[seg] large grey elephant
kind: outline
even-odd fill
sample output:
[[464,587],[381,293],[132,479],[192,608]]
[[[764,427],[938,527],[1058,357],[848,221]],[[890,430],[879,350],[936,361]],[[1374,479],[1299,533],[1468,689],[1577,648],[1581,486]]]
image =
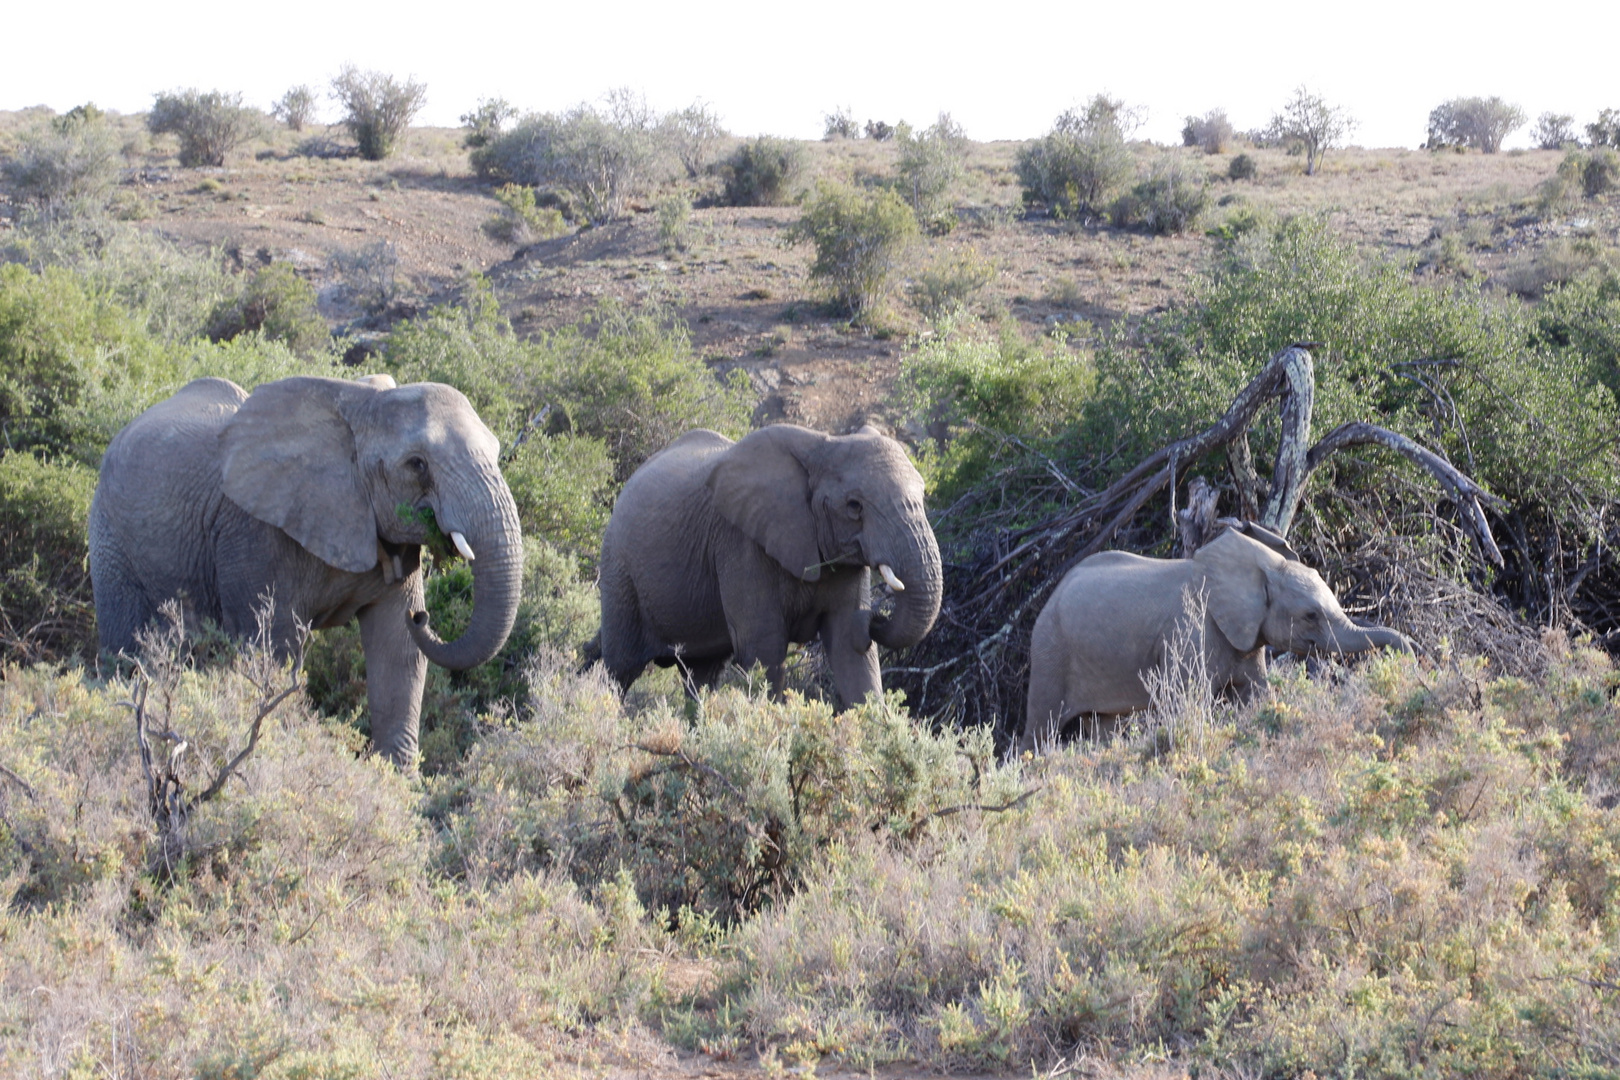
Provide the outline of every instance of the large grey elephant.
[[[433,382],[397,387],[387,375],[358,380],[296,377],[260,385],[251,395],[224,378],[197,379],[135,419],[113,439],[103,459],[89,520],[90,563],[101,647],[109,651],[130,650],[161,604],[178,597],[189,619],[212,618],[228,633],[244,637],[255,630],[255,610],[267,594],[275,602],[274,645],[285,651],[300,620],[322,629],[358,620],[365,657],[372,737],[378,751],[403,765],[414,759],[427,660],[457,670],[486,662],[500,649],[512,627],[521,589],[522,542],[514,502],[498,468],[498,443],[459,390]],[[445,643],[427,625],[418,555],[430,529],[426,512],[472,564],[475,586],[474,612],[464,635]]]
[[[782,694],[787,646],[820,637],[840,702],[847,705],[882,691],[876,645],[898,648],[913,645],[931,628],[942,598],[940,553],[923,508],[924,484],[900,444],[869,428],[837,438],[792,425],[770,425],[734,442],[710,430],[691,431],[648,460],[627,482],[612,512],[602,548],[600,657],[621,687],[628,687],[649,663],[682,664],[696,685],[713,685],[728,659],[765,666],[773,693]],[[873,616],[870,591],[873,566],[897,596],[893,617]]]
[[1394,630],[1353,624],[1319,574],[1302,564],[1286,540],[1249,522],[1241,532],[1230,528],[1187,559],[1155,559],[1117,551],[1099,553],[1084,560],[1065,575],[1039,615],[1032,634],[1029,696],[1021,749],[1031,750],[1053,744],[1066,721],[1077,716],[1117,716],[1147,707],[1151,702],[1144,674],[1162,669],[1171,640],[1186,616],[1188,596],[1202,597],[1206,616],[1191,638],[1202,641],[1205,663],[1215,691],[1244,693],[1265,679],[1264,647],[1304,654],[1315,652],[1354,653],[1382,646],[1411,651],[1407,639]]

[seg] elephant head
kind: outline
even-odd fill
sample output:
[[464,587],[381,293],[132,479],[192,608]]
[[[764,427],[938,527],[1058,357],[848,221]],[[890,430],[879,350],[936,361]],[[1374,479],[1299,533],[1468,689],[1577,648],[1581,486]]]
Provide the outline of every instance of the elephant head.
[[[501,648],[513,624],[521,590],[522,540],[514,502],[498,467],[499,444],[460,391],[442,384],[422,383],[398,387],[385,375],[354,381],[298,376],[262,385],[249,396],[221,433],[222,484],[225,495],[252,516],[279,528],[325,564],[360,574],[392,558],[384,545],[417,545],[428,539],[426,511],[472,565],[475,584],[474,610],[467,631],[453,642],[442,642],[427,625],[425,612],[414,613],[409,631],[429,661],[457,670],[486,662]],[[400,564],[383,563],[384,577],[390,581]]]
[[871,619],[870,638],[889,648],[906,648],[922,640],[939,612],[943,584],[940,554],[924,509],[924,484],[900,444],[869,427],[849,436],[831,436],[791,425],[772,425],[753,432],[722,453],[707,481],[718,512],[757,543],[791,575],[809,583],[818,580],[824,567],[843,565],[873,566],[897,596],[893,617]]
[[1317,652],[1354,653],[1385,646],[1410,653],[1411,645],[1403,635],[1385,627],[1363,627],[1352,622],[1318,572],[1304,565],[1286,542],[1267,530],[1245,530],[1243,534],[1231,529],[1196,552],[1192,558],[1206,569],[1208,613],[1220,631],[1239,652],[1248,652],[1260,644],[1300,654]]

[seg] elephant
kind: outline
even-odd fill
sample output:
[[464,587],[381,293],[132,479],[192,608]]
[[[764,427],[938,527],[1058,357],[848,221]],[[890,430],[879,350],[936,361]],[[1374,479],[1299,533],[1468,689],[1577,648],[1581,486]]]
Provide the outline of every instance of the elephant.
[[[746,668],[762,663],[774,697],[782,697],[787,646],[820,638],[839,702],[845,707],[882,692],[877,647],[908,648],[928,633],[940,609],[943,581],[939,549],[924,510],[924,484],[900,444],[868,426],[851,435],[831,436],[787,423],[762,427],[736,442],[708,429],[688,432],[646,461],[627,481],[611,513],[600,562],[601,630],[594,648],[619,686],[627,690],[649,662],[682,666],[692,688],[714,685],[729,658]],[[896,597],[892,617],[873,614],[870,571],[874,566]]]
[[1154,559],[1116,550],[1090,556],[1065,574],[1037,618],[1031,640],[1029,695],[1020,751],[1053,745],[1067,720],[1085,716],[1115,717],[1148,707],[1151,702],[1144,675],[1162,668],[1173,636],[1186,617],[1186,596],[1202,594],[1206,603],[1201,631],[1204,660],[1215,690],[1245,696],[1265,681],[1265,647],[1303,654],[1316,652],[1355,653],[1382,646],[1410,652],[1410,642],[1394,629],[1358,626],[1351,621],[1319,574],[1299,561],[1298,555],[1281,537],[1251,522],[1224,532],[1187,559]]
[[[416,758],[420,706],[428,660],[450,669],[466,669],[491,659],[505,642],[514,621],[521,590],[522,540],[515,504],[499,469],[499,443],[460,391],[435,382],[397,386],[388,375],[357,379],[291,377],[260,385],[250,394],[224,378],[198,378],[138,416],[115,436],[104,455],[89,517],[89,558],[100,645],[106,653],[133,652],[138,635],[167,600],[178,599],[188,623],[206,617],[231,636],[250,636],[266,597],[273,603],[272,645],[286,656],[302,623],[319,630],[358,621],[365,658],[372,739],[376,751],[407,768]],[[424,607],[420,551],[435,526],[473,566],[475,603],[466,632],[448,643],[432,631]]]

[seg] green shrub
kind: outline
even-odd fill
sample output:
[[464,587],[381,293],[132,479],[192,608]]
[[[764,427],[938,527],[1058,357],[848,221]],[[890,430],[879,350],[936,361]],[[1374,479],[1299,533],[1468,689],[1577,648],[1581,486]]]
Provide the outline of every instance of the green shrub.
[[326,351],[331,346],[331,334],[319,311],[316,292],[312,284],[298,274],[289,262],[272,263],[254,272],[240,296],[216,309],[207,331],[212,341],[228,340],[244,333],[259,332],[269,339],[285,342],[295,353],[312,355]]
[[1526,117],[1522,109],[1495,96],[1488,98],[1471,97],[1451,99],[1432,110],[1429,117],[1426,147],[1433,149],[1448,147],[1470,147],[1486,153],[1497,153],[1505,137],[1525,123]]
[[1236,155],[1229,163],[1227,173],[1229,178],[1233,180],[1241,180],[1254,179],[1258,174],[1257,166],[1253,158],[1245,153]]
[[676,193],[661,199],[656,207],[660,248],[665,254],[672,254],[686,249],[692,208],[691,200],[686,194]]
[[313,89],[307,85],[300,84],[291,88],[272,106],[271,115],[292,131],[299,132],[315,121],[317,98]]
[[531,668],[531,708],[514,728],[483,740],[467,763],[468,797],[449,830],[457,842],[448,854],[453,872],[475,879],[551,865],[567,868],[584,887],[609,880],[624,866],[649,909],[734,921],[795,888],[829,847],[875,831],[897,845],[950,832],[953,821],[937,812],[966,803],[1007,801],[1017,794],[1017,768],[998,768],[984,732],[930,734],[890,703],[868,703],[842,713],[795,695],[778,705],[731,688],[699,698],[691,723],[664,707],[628,715],[602,680],[572,676],[556,657]]
[[1620,268],[1611,266],[1607,273],[1588,273],[1552,289],[1536,310],[1536,327],[1539,340],[1568,353],[1571,357],[1589,364],[1592,378],[1604,384],[1620,401]]
[[503,98],[481,99],[476,109],[460,117],[459,121],[466,130],[462,143],[465,148],[473,150],[486,146],[503,132],[507,123],[518,116],[519,110]]
[[1015,169],[1027,203],[1041,204],[1058,217],[1077,217],[1099,214],[1130,175],[1134,164],[1127,140],[1130,127],[1134,127],[1133,114],[1120,102],[1097,94],[1084,111],[1068,110],[1058,117],[1049,133],[1019,151]]
[[849,188],[823,184],[805,207],[803,215],[785,234],[789,243],[812,243],[817,254],[810,270],[810,278],[822,284],[835,306],[856,320],[868,316],[880,305],[888,291],[896,264],[917,233],[916,219],[908,205],[892,192],[884,190],[864,192]]
[[116,395],[125,387],[163,380],[173,370],[161,350],[117,304],[88,290],[71,272],[52,268],[36,274],[16,264],[0,265],[0,425],[9,448],[72,457],[89,466],[97,463],[108,439],[124,421],[105,416],[97,404],[104,395]]
[[119,140],[97,108],[85,104],[23,134],[15,151],[3,162],[4,175],[17,196],[44,209],[49,215],[82,208],[102,201],[118,176]]
[[1145,178],[1136,184],[1129,193],[1116,202],[1112,215],[1116,224],[1139,225],[1158,235],[1180,233],[1193,227],[1208,205],[1208,178],[1202,169],[1190,166],[1179,157],[1168,155],[1154,162]]
[[737,371],[725,381],[717,380],[693,353],[685,328],[663,326],[664,312],[637,312],[609,302],[581,325],[565,327],[530,341],[519,340],[501,315],[487,280],[475,279],[461,306],[437,308],[425,316],[398,325],[390,335],[384,351],[390,370],[401,382],[430,380],[451,384],[466,393],[487,425],[509,448],[524,428],[539,425],[547,435],[574,434],[602,441],[612,456],[616,478],[622,481],[646,458],[688,429],[705,426],[736,437],[747,430],[752,404],[746,377]]
[[146,121],[148,130],[154,134],[175,134],[179,142],[179,159],[182,167],[222,166],[227,153],[260,133],[263,126],[263,116],[258,110],[242,105],[241,93],[228,94],[220,91],[201,92],[192,88],[157,94]]
[[344,110],[341,122],[357,142],[361,156],[369,160],[383,160],[392,154],[407,131],[411,121],[426,103],[426,85],[407,78],[402,84],[388,74],[376,71],[362,71],[346,65],[331,82],[332,93]]
[[331,266],[353,303],[370,314],[381,314],[391,307],[399,292],[398,266],[399,260],[396,244],[389,240],[378,240],[357,249],[335,252],[330,259]]
[[1585,127],[1590,146],[1594,148],[1605,147],[1620,149],[1620,109],[1602,109],[1597,119]]
[[503,463],[503,473],[514,498],[524,536],[537,537],[574,557],[594,562],[609,515],[615,485],[614,462],[601,439],[571,434],[544,435],[531,433]]
[[1050,340],[1032,344],[1010,330],[996,337],[959,331],[928,341],[903,361],[894,399],[902,415],[915,419],[933,438],[918,454],[934,500],[948,503],[1001,466],[1022,460],[1031,447],[1048,449],[1071,428],[1096,390],[1096,372],[1089,356],[1070,351],[1066,345]]
[[824,139],[829,140],[837,138],[844,139],[857,139],[861,137],[861,129],[851,107],[839,107],[830,113],[824,114]]
[[915,273],[906,288],[908,298],[917,311],[932,322],[947,319],[966,311],[976,295],[996,277],[997,269],[994,263],[982,257],[973,248],[966,248],[938,258]]
[[38,460],[26,452],[0,452],[0,661],[7,663],[57,662],[73,656],[94,657],[96,646],[92,597],[88,572],[86,532],[89,506],[96,480],[95,470],[72,462],[51,463]]
[[471,159],[476,170],[486,178],[566,192],[593,223],[622,216],[630,199],[644,195],[669,172],[667,150],[659,120],[641,99],[622,90],[610,95],[605,111],[584,103],[564,113],[530,114],[512,129],[472,152]]
[[691,180],[703,175],[712,165],[717,146],[726,138],[726,132],[717,113],[707,103],[695,102],[684,109],[668,114],[661,122],[665,140]]
[[898,135],[899,153],[898,171],[902,189],[920,221],[934,222],[948,211],[947,198],[952,188],[964,175],[968,141],[962,128],[946,113],[941,113],[934,125],[915,133],[907,128]]
[[1529,299],[1538,299],[1550,288],[1575,280],[1595,270],[1620,270],[1620,254],[1595,238],[1586,237],[1574,238],[1555,237],[1538,248],[1517,253],[1501,271],[1498,280],[1506,290]]
[[1216,108],[1201,117],[1187,116],[1182,131],[1183,145],[1201,147],[1209,154],[1224,154],[1235,138],[1235,130],[1224,109]]
[[556,207],[538,205],[534,188],[516,184],[505,184],[496,190],[495,196],[507,212],[490,219],[485,225],[485,231],[497,239],[520,243],[530,239],[548,239],[562,234],[567,228],[564,216]]
[[735,206],[776,206],[789,204],[798,196],[807,160],[803,147],[796,141],[763,135],[739,144],[725,163],[723,173],[725,182],[724,197],[727,204]]
[[1599,147],[1590,151],[1581,170],[1581,180],[1584,191],[1591,198],[1620,189],[1620,152],[1607,147]]
[[1538,118],[1536,124],[1531,133],[1531,139],[1539,149],[1558,150],[1577,141],[1573,126],[1573,115],[1544,112]]
[[1306,157],[1306,175],[1314,175],[1326,152],[1342,145],[1355,126],[1355,121],[1342,107],[1330,105],[1325,99],[1300,85],[1280,112],[1274,115],[1260,136],[1262,143],[1287,146],[1289,153],[1303,153]]

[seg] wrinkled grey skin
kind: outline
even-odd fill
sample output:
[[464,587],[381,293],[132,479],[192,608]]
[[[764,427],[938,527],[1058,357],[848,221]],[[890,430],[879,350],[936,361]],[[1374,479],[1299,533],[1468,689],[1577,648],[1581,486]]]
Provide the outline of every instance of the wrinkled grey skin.
[[[515,505],[498,468],[498,444],[460,391],[432,382],[398,387],[385,375],[358,380],[297,377],[261,385],[250,395],[226,379],[197,379],[135,419],[115,437],[104,456],[89,523],[91,573],[102,650],[135,652],[137,635],[167,599],[180,598],[189,624],[208,617],[234,636],[252,635],[262,596],[274,598],[273,644],[285,653],[301,620],[320,630],[358,620],[365,654],[373,742],[380,753],[405,766],[416,756],[420,702],[428,660],[456,670],[486,662],[501,648],[513,623],[521,586],[522,545]],[[400,505],[431,511],[442,532],[462,532],[474,553],[475,606],[468,630],[454,642],[442,642],[427,625],[418,555],[428,529],[420,515],[402,521]]]
[[1030,691],[1021,751],[1051,746],[1067,720],[1077,716],[1117,716],[1150,706],[1143,673],[1160,668],[1177,625],[1184,619],[1184,594],[1204,595],[1206,608],[1202,637],[1206,665],[1215,690],[1243,695],[1265,681],[1264,647],[1304,654],[1316,652],[1353,653],[1384,646],[1411,652],[1409,641],[1393,629],[1357,626],[1349,619],[1319,574],[1303,565],[1282,538],[1251,524],[1245,534],[1228,530],[1187,559],[1153,559],[1123,552],[1103,552],[1084,560],[1064,577],[1037,619],[1032,635]]
[[[621,687],[628,687],[650,662],[682,665],[695,685],[713,685],[729,658],[746,667],[763,664],[774,695],[782,695],[787,645],[821,639],[839,699],[845,706],[882,691],[876,645],[897,648],[913,645],[930,629],[939,609],[943,584],[940,555],[923,507],[924,485],[900,444],[870,429],[838,438],[791,425],[771,425],[734,442],[710,430],[688,432],[647,462],[628,480],[616,503],[604,540],[601,563],[601,659]],[[904,586],[891,619],[872,616],[869,568],[888,564]]]

